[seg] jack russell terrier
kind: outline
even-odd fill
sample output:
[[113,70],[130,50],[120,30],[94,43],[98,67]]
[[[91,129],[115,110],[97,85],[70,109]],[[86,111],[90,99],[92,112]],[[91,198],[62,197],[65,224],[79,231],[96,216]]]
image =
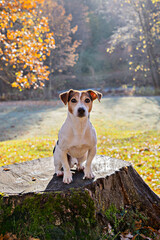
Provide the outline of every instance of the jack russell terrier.
[[[59,96],[62,101],[66,106],[68,102],[68,115],[58,134],[58,140],[55,147],[53,151],[54,157],[55,173],[59,176],[63,176],[63,182],[68,184],[72,182],[72,172],[69,170],[77,163],[77,170],[84,170],[84,178],[91,179],[95,177],[92,172],[91,165],[92,161],[96,154],[96,145],[97,143],[96,132],[89,119],[89,116],[92,109],[93,100],[97,99],[100,101],[102,94],[96,91],[91,90],[83,91],[71,90],[60,94]],[[85,160],[86,162],[85,167],[82,165]],[[63,171],[61,170],[63,166]]]

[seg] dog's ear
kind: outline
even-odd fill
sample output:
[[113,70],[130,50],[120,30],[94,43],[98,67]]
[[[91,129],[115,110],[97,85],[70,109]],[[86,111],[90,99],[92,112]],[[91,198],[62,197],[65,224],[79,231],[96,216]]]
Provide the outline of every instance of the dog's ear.
[[101,99],[103,95],[101,95],[103,94],[97,91],[89,90],[87,92],[89,93],[92,99],[93,100],[98,99],[99,103]]
[[71,89],[68,91],[60,94],[59,96],[62,102],[66,105],[70,98],[72,93],[73,93],[73,90]]

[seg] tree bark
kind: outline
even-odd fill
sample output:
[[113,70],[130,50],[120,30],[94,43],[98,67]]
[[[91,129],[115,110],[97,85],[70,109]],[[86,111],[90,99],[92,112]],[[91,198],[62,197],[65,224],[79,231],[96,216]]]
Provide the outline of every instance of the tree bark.
[[[62,177],[56,177],[54,170],[53,159],[49,158],[39,159],[27,162],[0,167],[0,192],[4,194],[0,198],[0,232],[19,232],[18,226],[30,228],[30,225],[35,228],[35,221],[41,221],[43,218],[43,224],[47,223],[51,221],[54,226],[66,226],[66,221],[71,221],[76,229],[77,219],[81,218],[80,223],[84,223],[82,232],[86,230],[85,224],[90,224],[91,229],[96,227],[91,223],[99,222],[98,216],[100,212],[102,216],[109,207],[113,204],[117,209],[131,207],[144,214],[148,219],[148,225],[158,229],[160,222],[160,198],[153,192],[136,171],[129,162],[124,161],[104,156],[96,156],[93,161],[92,168],[95,178],[91,180],[83,180],[84,174],[73,169],[73,181],[70,185],[62,183]],[[20,231],[29,231],[23,229]],[[45,217],[50,219],[44,220]],[[12,226],[16,221],[16,225]],[[82,227],[78,225],[78,229]],[[91,237],[90,239],[95,239]]]

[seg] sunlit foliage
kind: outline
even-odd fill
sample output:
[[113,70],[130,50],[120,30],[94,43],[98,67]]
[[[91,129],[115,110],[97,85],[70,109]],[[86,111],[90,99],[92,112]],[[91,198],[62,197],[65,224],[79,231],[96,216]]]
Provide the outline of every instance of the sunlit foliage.
[[44,0],[2,0],[0,3],[0,62],[1,66],[0,71],[0,79],[12,85],[12,87],[16,87],[20,89],[33,87],[36,88],[44,85],[44,80],[48,79],[49,72],[47,67],[42,63],[46,59],[46,55],[50,55],[50,49],[54,47],[55,43],[53,35],[50,31],[48,24],[48,19],[42,15],[42,11],[40,7]]
[[138,76],[140,72],[143,72],[145,78],[151,78],[155,89],[160,89],[160,60],[158,52],[159,51],[160,35],[160,18],[159,1],[153,0],[133,0],[117,1],[114,2],[119,5],[116,6],[115,4],[115,10],[119,6],[119,8],[117,11],[123,23],[119,26],[115,32],[112,37],[110,47],[106,49],[108,53],[112,53],[114,51],[118,48],[125,48],[128,53],[128,57],[129,69],[133,74],[133,80],[136,80],[136,76]]
[[45,62],[46,64],[49,68],[50,73],[49,77],[49,81],[50,82],[46,83],[46,88],[48,88],[48,92],[50,92],[46,95],[51,94],[51,91],[56,91],[57,88],[64,85],[64,81],[63,80],[59,81],[59,78],[56,82],[56,78],[55,76],[63,73],[67,71],[76,64],[78,57],[77,49],[81,42],[80,40],[78,41],[74,39],[73,41],[73,37],[75,33],[76,33],[78,29],[78,25],[71,26],[72,18],[72,14],[67,15],[66,11],[64,7],[64,3],[62,0],[60,5],[58,1],[46,0],[45,0],[43,6],[43,12],[47,17],[48,15],[48,21],[49,27],[52,32],[54,32],[54,36],[56,44],[56,48],[51,50],[51,54],[47,57]]

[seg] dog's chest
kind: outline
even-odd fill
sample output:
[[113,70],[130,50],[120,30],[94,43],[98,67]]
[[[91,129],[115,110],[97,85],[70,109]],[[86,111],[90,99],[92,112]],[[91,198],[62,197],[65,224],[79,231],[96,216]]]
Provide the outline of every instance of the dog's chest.
[[68,151],[69,155],[75,158],[80,158],[84,156],[85,154],[89,149],[89,145],[87,144],[84,144],[80,145],[75,145],[74,147],[74,145],[69,148]]
[[79,158],[83,157],[86,153],[90,149],[96,144],[96,134],[94,129],[89,121],[83,123],[77,122],[76,125],[73,121],[69,121],[69,119],[68,117],[65,123],[62,127],[59,134],[59,143],[60,147],[63,151],[67,151],[68,154],[75,158]]

